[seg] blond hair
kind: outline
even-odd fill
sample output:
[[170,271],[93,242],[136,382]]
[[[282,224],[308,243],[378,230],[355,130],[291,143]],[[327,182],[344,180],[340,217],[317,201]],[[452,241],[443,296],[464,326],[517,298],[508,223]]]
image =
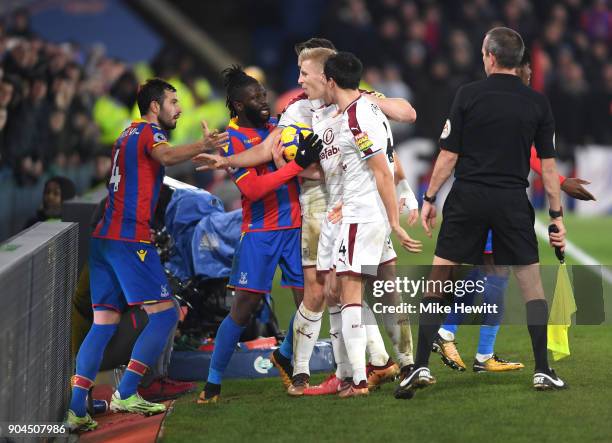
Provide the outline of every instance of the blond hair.
[[316,48],[306,48],[301,51],[298,56],[298,64],[300,65],[306,60],[312,60],[319,63],[323,67],[328,58],[337,53],[336,51],[328,48],[318,47]]

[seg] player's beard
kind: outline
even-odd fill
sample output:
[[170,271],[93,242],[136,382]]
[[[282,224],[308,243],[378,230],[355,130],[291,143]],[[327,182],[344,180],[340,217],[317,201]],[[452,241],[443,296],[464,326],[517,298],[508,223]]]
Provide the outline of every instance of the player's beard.
[[[169,116],[163,115],[159,115],[158,119],[159,125],[164,131],[168,131],[172,130],[176,128],[176,123],[178,119],[178,116]],[[176,120],[172,120],[175,118],[173,117],[176,117]]]
[[262,127],[268,122],[270,115],[268,112],[267,116],[262,115],[262,108],[245,107],[244,111],[247,118],[255,127]]

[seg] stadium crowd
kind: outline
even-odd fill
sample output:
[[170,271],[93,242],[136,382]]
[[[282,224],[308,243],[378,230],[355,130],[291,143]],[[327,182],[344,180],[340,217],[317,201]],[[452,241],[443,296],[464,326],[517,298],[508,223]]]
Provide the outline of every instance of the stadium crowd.
[[531,51],[533,71],[533,87],[549,96],[556,122],[558,151],[562,159],[571,159],[576,146],[588,143],[612,145],[612,63],[610,59],[610,46],[612,42],[612,11],[608,1],[554,0],[531,2],[524,0],[477,0],[458,2],[383,0],[372,1],[351,0],[338,2],[324,28],[324,33],[341,48],[354,52],[369,66],[364,77],[374,88],[390,96],[402,96],[413,101],[419,115],[414,135],[434,139],[438,138],[452,98],[460,85],[484,77],[480,51],[483,36],[487,29],[501,25],[515,29],[522,35]]
[[110,169],[110,148],[118,133],[133,119],[139,117],[136,105],[136,96],[139,84],[147,78],[157,75],[171,80],[181,92],[181,104],[185,113],[181,127],[172,135],[175,143],[197,138],[200,132],[199,121],[207,117],[212,127],[223,127],[227,121],[227,113],[222,100],[214,100],[213,89],[206,79],[196,77],[194,63],[190,57],[176,56],[176,51],[162,51],[152,65],[156,70],[144,62],[131,66],[125,62],[107,55],[103,46],[85,48],[71,42],[55,43],[44,40],[31,29],[29,15],[27,9],[18,9],[0,23],[0,170],[5,173],[12,173],[17,184],[23,186],[36,184],[46,174],[60,173],[65,168],[78,166],[93,160],[96,166],[91,185],[104,181]]
[[[309,35],[318,34],[329,37],[341,48],[356,53],[365,63],[364,81],[371,87],[389,96],[406,98],[416,107],[418,118],[415,125],[394,127],[396,143],[408,138],[438,139],[453,96],[460,85],[482,77],[480,48],[483,31],[497,25],[507,25],[522,33],[530,50],[533,71],[532,86],[549,97],[557,125],[557,150],[566,172],[571,175],[576,147],[588,144],[612,146],[612,63],[609,58],[612,39],[612,14],[609,2],[602,0],[552,0],[533,2],[522,0],[475,0],[463,2],[404,0],[338,0],[312,12],[321,20],[305,20]],[[183,143],[197,138],[200,133],[199,121],[206,118],[211,128],[223,128],[228,120],[227,110],[214,87],[203,77],[194,59],[167,45],[149,65],[146,61],[132,65],[107,55],[103,46],[83,47],[73,42],[55,43],[44,40],[31,29],[28,9],[19,9],[0,20],[0,175],[18,187],[36,186],[36,195],[47,178],[87,164],[92,172],[85,185],[77,181],[77,193],[106,180],[110,169],[110,146],[118,133],[138,115],[135,99],[139,83],[153,76],[165,78],[177,87],[183,110],[181,124],[172,134],[173,143]],[[223,174],[195,174],[191,170],[171,171],[180,178],[224,195],[230,209],[237,206],[237,196]],[[279,65],[264,66],[261,72],[268,87],[281,93],[297,80],[294,72],[282,82],[276,81],[284,66],[294,66],[293,54],[277,58]],[[280,14],[270,16],[254,26],[288,27]],[[34,210],[33,206],[12,222],[13,228],[21,226]],[[252,53],[255,61],[262,59],[256,45]]]

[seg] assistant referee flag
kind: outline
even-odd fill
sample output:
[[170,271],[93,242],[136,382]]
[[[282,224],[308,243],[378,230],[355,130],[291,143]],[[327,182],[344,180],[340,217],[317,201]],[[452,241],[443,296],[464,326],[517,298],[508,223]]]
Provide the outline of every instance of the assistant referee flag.
[[568,330],[571,323],[571,316],[576,310],[576,305],[572,288],[568,273],[567,267],[565,263],[561,263],[558,272],[556,286],[549,318],[547,330],[548,340],[548,349],[552,351],[554,361],[559,360],[570,355],[568,335]]

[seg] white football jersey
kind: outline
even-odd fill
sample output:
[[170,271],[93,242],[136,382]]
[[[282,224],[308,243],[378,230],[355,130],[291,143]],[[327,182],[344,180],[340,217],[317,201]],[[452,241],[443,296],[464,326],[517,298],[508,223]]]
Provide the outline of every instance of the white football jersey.
[[343,223],[363,223],[387,220],[386,210],[379,195],[374,174],[365,160],[375,155],[384,155],[391,173],[393,174],[393,141],[389,123],[386,117],[377,105],[371,102],[364,97],[360,97],[347,107],[342,116],[343,120],[340,131],[337,135],[342,156],[343,186],[342,198],[343,202]]
[[[298,123],[304,123],[312,128],[312,120],[313,112],[324,105],[321,100],[309,100],[305,94],[300,94],[289,103],[281,115],[278,124],[279,127],[284,127]],[[328,198],[325,189],[325,185],[320,180],[303,179],[301,186],[300,197],[300,203],[303,216],[315,216],[326,211]]]
[[338,141],[343,119],[336,105],[331,105],[316,110],[313,114],[312,121],[312,126],[313,130],[323,143],[323,148],[320,154],[320,165],[323,171],[325,186],[328,196],[328,204],[327,211],[331,210],[342,197],[342,182],[343,178],[342,163],[342,157]]

